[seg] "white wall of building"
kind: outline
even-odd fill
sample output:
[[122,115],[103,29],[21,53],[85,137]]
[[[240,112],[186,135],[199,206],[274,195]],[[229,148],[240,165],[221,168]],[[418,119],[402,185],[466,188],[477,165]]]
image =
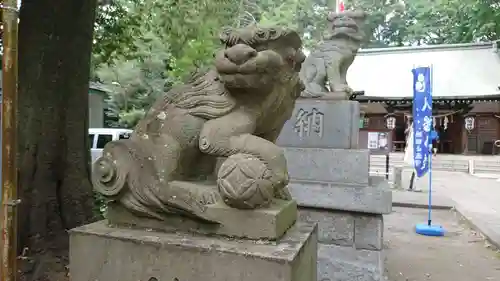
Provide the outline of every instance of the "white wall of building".
[[366,96],[397,97],[409,97],[413,95],[411,70],[413,66],[424,65],[433,65],[433,96],[471,96],[500,94],[500,57],[493,47],[494,43],[489,44],[475,44],[445,45],[430,47],[411,47],[361,50],[348,71],[347,79],[350,86],[356,91],[364,91]]

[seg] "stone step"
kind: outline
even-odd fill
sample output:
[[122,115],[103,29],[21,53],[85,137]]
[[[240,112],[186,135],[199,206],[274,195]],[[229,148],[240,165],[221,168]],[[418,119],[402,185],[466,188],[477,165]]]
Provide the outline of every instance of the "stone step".
[[495,174],[499,174],[500,176],[500,167],[475,167],[474,169],[474,173],[478,173]]
[[[433,163],[433,170],[446,171],[469,172],[468,171],[468,167],[466,166],[448,166],[434,165]],[[386,166],[385,168],[385,164],[383,165],[370,165],[370,171],[381,171],[385,172]],[[394,166],[400,166],[398,165],[391,165],[390,164],[389,169],[392,173]]]
[[[468,169],[468,163],[436,163],[432,163],[433,168],[450,169],[464,170]],[[387,165],[384,163],[376,163],[370,162],[370,167],[384,167]],[[408,166],[401,162],[399,163],[389,163],[390,168],[391,167],[396,166]],[[479,168],[487,167],[488,166],[483,166]]]
[[[436,167],[443,168],[453,168],[461,170],[466,170],[470,162],[466,160],[442,160],[440,161],[433,161],[433,167],[438,168]],[[477,171],[477,169],[492,170],[496,170],[500,171],[500,162],[492,161],[474,161],[474,166]],[[370,159],[370,166],[385,166],[385,158],[383,161],[380,159]],[[389,161],[391,166],[403,164],[403,161]]]
[[[460,158],[450,159],[451,157],[447,158],[443,158],[439,157],[433,159],[433,163],[450,162],[457,162],[464,163],[470,161],[468,160],[473,160],[475,164],[492,165],[499,165],[500,167],[500,159],[496,159],[492,160],[488,159],[477,159],[473,157],[467,158]],[[381,155],[370,155],[370,160],[374,162],[385,162],[385,156]],[[390,162],[397,161],[403,161],[403,157],[399,157],[391,155],[390,158]]]
[[478,173],[474,173],[474,176],[481,178],[496,179],[498,179],[500,182],[500,173],[486,173],[480,172]]
[[[459,169],[465,169],[469,166],[469,161],[465,160],[433,160],[433,163],[432,163],[434,167],[440,167],[447,168],[456,167]],[[370,165],[381,166],[385,166],[386,163],[385,159],[375,159],[371,158],[370,161]],[[401,160],[396,160],[390,159],[389,165],[400,165],[405,163]]]

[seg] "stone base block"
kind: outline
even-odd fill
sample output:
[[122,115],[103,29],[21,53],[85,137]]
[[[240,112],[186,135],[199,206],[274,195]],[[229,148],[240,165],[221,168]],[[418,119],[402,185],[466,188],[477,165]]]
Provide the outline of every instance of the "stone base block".
[[151,229],[169,232],[180,230],[205,234],[216,234],[243,238],[275,240],[282,236],[295,222],[297,218],[297,205],[294,200],[288,201],[275,199],[269,207],[252,210],[241,210],[229,207],[222,203],[207,206],[207,216],[221,223],[219,224],[212,224],[197,222],[179,217],[166,217],[164,221],[146,218],[138,217],[132,214],[118,204],[110,204],[108,207],[108,212],[107,216],[111,224],[121,226],[130,226],[145,229]]
[[299,205],[299,222],[318,223],[318,240],[319,244],[318,263],[318,281],[382,281],[384,272],[384,259],[383,236],[384,230],[383,215],[358,212],[344,211],[328,208],[317,208]]
[[320,208],[330,210],[360,212],[371,214],[389,214],[392,210],[392,192],[389,187],[387,181],[379,182],[377,186],[371,186],[363,187],[344,185],[337,185],[326,182],[305,182],[297,181],[293,180],[288,186],[293,198],[295,199],[300,207]]
[[276,242],[258,242],[251,240],[238,240],[183,233],[168,233],[110,227],[103,221],[70,230],[70,270],[72,281],[104,280],[109,281],[135,281],[162,280],[195,281],[199,280],[208,281],[236,280],[241,281],[308,281],[317,279],[317,230],[315,224],[301,223],[290,229],[284,237]]
[[292,117],[285,125],[277,141],[277,145],[288,147],[316,148],[358,149],[358,145],[360,110],[360,106],[357,101],[341,100],[299,99],[296,103]]
[[[308,204],[304,206],[299,199],[299,222],[318,223],[318,281],[382,281],[384,272],[384,248],[383,244],[384,234],[384,222],[383,215],[366,212],[367,210],[376,211],[383,213],[390,211],[391,200],[382,199],[383,204],[375,203],[383,197],[378,193],[371,193],[370,190],[381,190],[373,187],[360,188],[357,192],[354,187],[345,187],[343,193],[332,191],[339,187],[326,187],[314,189],[309,186],[301,190],[299,194],[292,192],[293,196],[304,199]],[[337,208],[343,206],[349,209],[365,210],[365,212],[338,210]],[[346,197],[346,194],[355,194],[359,193],[356,201],[356,196]],[[372,197],[379,198],[374,201],[370,201]],[[354,206],[346,206],[347,202]]]
[[390,186],[387,179],[386,180],[385,176],[381,176],[375,175],[377,176],[370,176],[369,179],[369,185],[383,188],[390,188]]
[[348,247],[335,245],[319,244],[318,249],[318,281],[381,281],[385,280],[384,275],[384,266],[385,258],[382,251],[359,250],[352,247]]
[[288,169],[291,179],[295,181],[324,181],[339,184],[343,184],[365,186],[369,185],[369,172],[370,152],[366,149],[331,149],[309,148],[299,148],[285,147],[284,151],[287,159]]
[[318,239],[319,243],[331,244],[343,246],[353,247],[357,249],[372,250],[382,250],[383,246],[383,237],[384,227],[382,215],[373,215],[358,213],[347,212],[319,209],[301,208],[299,212],[299,219],[306,222],[318,224]]

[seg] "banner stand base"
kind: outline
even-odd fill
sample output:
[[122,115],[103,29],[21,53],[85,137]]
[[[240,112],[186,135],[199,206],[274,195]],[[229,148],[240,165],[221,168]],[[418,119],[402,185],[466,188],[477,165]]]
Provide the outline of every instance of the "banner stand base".
[[428,236],[435,236],[439,237],[440,236],[444,236],[445,232],[445,230],[442,226],[438,225],[435,225],[424,223],[420,224],[417,224],[415,228],[416,233],[421,235]]

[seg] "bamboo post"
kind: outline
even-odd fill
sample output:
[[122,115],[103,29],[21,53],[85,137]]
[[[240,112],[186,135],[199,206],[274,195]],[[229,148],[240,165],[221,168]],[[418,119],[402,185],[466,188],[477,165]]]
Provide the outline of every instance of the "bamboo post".
[[18,4],[16,0],[3,0],[0,7],[2,12],[2,32],[3,46],[2,69],[2,116],[1,120],[2,124],[2,174],[1,176],[2,190],[0,217],[0,225],[2,231],[0,241],[0,281],[15,281],[17,277],[17,205],[21,202],[18,198],[17,185],[17,172],[18,168],[16,163],[17,151],[17,83],[18,67],[17,62],[18,56],[17,52],[18,30]]

